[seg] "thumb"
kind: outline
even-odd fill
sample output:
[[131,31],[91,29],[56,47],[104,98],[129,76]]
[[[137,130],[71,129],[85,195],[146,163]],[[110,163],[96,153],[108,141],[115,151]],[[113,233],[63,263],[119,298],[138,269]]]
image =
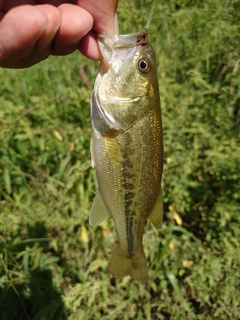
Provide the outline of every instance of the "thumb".
[[95,1],[83,0],[79,0],[75,2],[80,6],[88,11],[92,16],[94,21],[93,28],[97,33],[100,33],[105,34],[110,36],[111,35],[115,33],[115,14],[117,7],[118,1],[116,0],[101,0]]

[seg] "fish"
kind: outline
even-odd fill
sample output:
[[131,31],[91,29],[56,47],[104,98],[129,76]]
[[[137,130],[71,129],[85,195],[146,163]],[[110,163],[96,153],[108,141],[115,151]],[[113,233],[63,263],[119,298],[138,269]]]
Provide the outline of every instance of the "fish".
[[149,280],[147,264],[142,242],[146,222],[148,218],[156,228],[160,228],[162,224],[163,210],[163,204],[161,184],[163,165],[163,132],[160,105],[160,98],[155,54],[148,38],[148,30],[145,28],[139,32],[130,34],[115,34],[111,36],[99,35],[98,40],[99,46],[103,56],[96,79],[91,99],[91,114],[92,128],[91,151],[92,165],[96,171],[98,187],[90,212],[89,219],[90,225],[94,226],[111,217],[114,222],[119,240],[114,247],[107,271],[113,276],[119,278],[129,276],[137,281],[145,282]]

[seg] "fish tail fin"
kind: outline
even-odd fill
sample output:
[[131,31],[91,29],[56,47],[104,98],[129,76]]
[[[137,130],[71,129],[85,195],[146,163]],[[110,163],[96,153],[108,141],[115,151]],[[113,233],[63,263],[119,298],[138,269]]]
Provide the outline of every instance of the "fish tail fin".
[[142,249],[138,252],[134,253],[130,258],[125,251],[121,249],[119,245],[116,245],[113,251],[110,262],[108,268],[108,273],[109,273],[118,278],[122,278],[125,276],[129,275],[134,279],[137,281],[143,282],[147,282],[149,279],[147,272],[147,264],[145,256],[143,249]]

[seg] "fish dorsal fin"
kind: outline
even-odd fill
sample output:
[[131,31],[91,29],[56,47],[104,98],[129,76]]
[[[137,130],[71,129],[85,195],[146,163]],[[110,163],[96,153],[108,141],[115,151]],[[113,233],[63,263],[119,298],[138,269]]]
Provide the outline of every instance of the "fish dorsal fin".
[[97,190],[96,195],[93,202],[90,212],[89,221],[90,225],[95,226],[99,224],[110,217],[110,215],[105,205],[99,192],[99,190]]
[[149,217],[148,218],[151,222],[157,229],[161,227],[162,223],[163,215],[163,201],[162,190],[161,190],[158,196],[154,207]]

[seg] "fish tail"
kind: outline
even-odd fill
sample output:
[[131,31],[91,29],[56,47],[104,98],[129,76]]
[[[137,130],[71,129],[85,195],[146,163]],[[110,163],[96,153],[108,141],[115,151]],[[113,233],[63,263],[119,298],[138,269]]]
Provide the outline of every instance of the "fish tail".
[[149,279],[147,272],[147,264],[145,256],[143,249],[137,252],[133,252],[135,253],[129,257],[126,251],[122,250],[120,246],[118,245],[117,244],[113,251],[110,262],[108,268],[108,273],[109,273],[118,278],[122,278],[125,276],[129,275],[134,279],[137,281],[143,282],[147,282]]

